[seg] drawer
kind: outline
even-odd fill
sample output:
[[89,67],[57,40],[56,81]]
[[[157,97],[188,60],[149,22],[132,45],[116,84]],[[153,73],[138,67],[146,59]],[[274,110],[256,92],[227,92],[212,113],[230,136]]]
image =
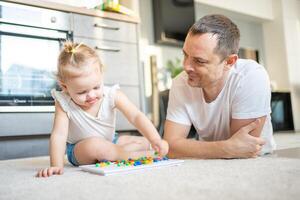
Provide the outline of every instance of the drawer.
[[58,11],[47,9],[34,7],[4,2],[0,2],[1,14],[0,21],[15,24],[20,24],[30,26],[47,28],[48,29],[53,29],[65,31],[69,31],[71,28],[70,24],[71,20],[71,16],[69,13]]
[[[138,109],[141,109],[141,106],[139,92],[139,87],[130,87],[122,86],[121,84],[120,88],[122,92],[126,94],[126,95],[130,100],[133,104],[135,104]],[[116,128],[117,131],[136,130],[136,128],[128,122],[127,118],[119,111],[117,111],[117,115]]]
[[126,42],[133,43],[137,43],[137,38],[136,25],[132,23],[125,22],[107,19],[96,17],[86,16],[77,14],[73,14],[74,36],[84,37],[98,39],[102,39],[106,40]]
[[113,84],[118,83],[124,85],[139,86],[139,75],[138,54],[137,45],[128,43],[113,42],[109,42],[101,40],[94,40],[83,38],[74,37],[74,41],[79,43],[82,42],[87,45],[96,50],[101,59],[104,66],[104,82],[107,84]]
[[40,113],[42,112],[37,113],[31,112],[33,113],[1,113],[0,116],[0,139],[2,135],[3,136],[23,136],[44,135],[48,135],[51,133],[54,117],[54,113]]
[[0,160],[13,159],[27,157],[44,156],[49,155],[49,137],[50,139],[49,133],[48,135],[40,136],[27,136],[10,139],[1,139],[0,142]]

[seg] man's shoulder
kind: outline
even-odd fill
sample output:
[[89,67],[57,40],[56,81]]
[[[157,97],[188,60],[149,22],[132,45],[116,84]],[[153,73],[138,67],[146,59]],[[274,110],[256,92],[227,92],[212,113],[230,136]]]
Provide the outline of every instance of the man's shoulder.
[[238,59],[234,67],[234,71],[233,76],[234,77],[238,78],[239,80],[247,77],[251,77],[255,79],[264,77],[263,79],[269,78],[268,77],[268,75],[266,69],[261,65],[255,61],[254,60],[246,59]]
[[255,61],[250,59],[238,59],[234,67],[234,68],[237,73],[244,74],[250,73],[254,71],[260,70],[264,70],[264,67]]

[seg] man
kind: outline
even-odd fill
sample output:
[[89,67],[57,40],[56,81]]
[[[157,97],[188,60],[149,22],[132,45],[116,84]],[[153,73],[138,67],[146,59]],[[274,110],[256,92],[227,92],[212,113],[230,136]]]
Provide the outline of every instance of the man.
[[[238,52],[240,35],[239,30],[235,24],[225,16],[219,15],[207,15],[202,18],[191,27],[186,37],[183,48],[184,62],[183,60],[184,71],[176,77],[173,81],[169,96],[169,100],[167,116],[165,127],[164,138],[169,142],[170,148],[169,156],[174,158],[181,157],[208,158],[244,158],[255,157],[258,155],[272,152],[275,146],[270,116],[270,97],[271,95],[268,76],[264,68],[254,61],[250,60],[238,59]],[[186,139],[192,124],[195,128],[200,140]]]

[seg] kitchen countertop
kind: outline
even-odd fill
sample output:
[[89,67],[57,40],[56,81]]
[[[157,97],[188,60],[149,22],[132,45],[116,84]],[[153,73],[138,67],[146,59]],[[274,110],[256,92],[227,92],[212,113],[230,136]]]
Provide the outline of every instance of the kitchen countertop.
[[4,0],[4,2],[16,3],[20,4],[33,6],[42,8],[46,8],[56,10],[67,12],[82,14],[91,16],[100,17],[117,20],[134,23],[139,23],[140,19],[136,16],[128,16],[128,15],[111,12],[102,11],[93,9],[89,9],[82,7],[77,7],[64,4],[57,3],[39,0]]

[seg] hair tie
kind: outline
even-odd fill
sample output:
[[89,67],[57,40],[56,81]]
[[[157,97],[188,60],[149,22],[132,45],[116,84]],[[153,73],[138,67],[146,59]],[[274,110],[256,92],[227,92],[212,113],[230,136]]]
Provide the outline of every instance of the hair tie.
[[75,53],[78,48],[84,43],[80,42],[76,47],[71,49],[71,52],[74,53]]
[[66,50],[67,53],[72,53],[72,54],[76,53],[76,50],[84,43],[80,42],[82,43],[78,43],[80,44],[75,47],[72,47],[71,50],[67,49]]

